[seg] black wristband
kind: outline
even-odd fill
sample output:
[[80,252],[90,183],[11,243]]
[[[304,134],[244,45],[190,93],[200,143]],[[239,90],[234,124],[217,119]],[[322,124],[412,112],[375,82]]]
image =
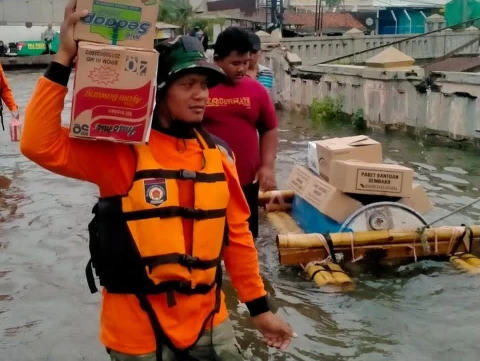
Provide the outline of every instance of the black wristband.
[[71,72],[71,68],[63,65],[54,61],[52,61],[45,72],[44,76],[48,79],[58,84],[66,87],[68,83],[70,74]]
[[264,296],[245,303],[249,311],[251,317],[254,317],[266,312],[270,312],[270,308],[268,304],[267,296]]

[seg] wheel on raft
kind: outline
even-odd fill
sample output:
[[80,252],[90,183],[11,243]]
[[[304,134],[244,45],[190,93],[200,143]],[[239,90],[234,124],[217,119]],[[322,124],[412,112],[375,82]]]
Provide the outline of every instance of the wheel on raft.
[[393,229],[400,230],[411,230],[426,226],[428,224],[421,215],[413,209],[400,203],[392,202],[378,202],[364,206],[353,213],[342,225],[339,232],[344,232],[351,231],[355,232],[370,231],[389,230]]

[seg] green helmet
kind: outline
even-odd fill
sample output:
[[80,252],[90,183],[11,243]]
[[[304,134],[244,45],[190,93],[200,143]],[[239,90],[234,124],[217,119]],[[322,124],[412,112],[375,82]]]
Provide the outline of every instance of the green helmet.
[[189,72],[198,73],[202,73],[206,75],[208,80],[208,86],[212,87],[225,80],[226,76],[222,69],[213,63],[209,62],[205,56],[204,49],[199,40],[191,36],[178,36],[172,39],[167,39],[156,46],[156,50],[160,53],[157,76],[157,82],[158,90],[164,90],[177,78],[182,75]]

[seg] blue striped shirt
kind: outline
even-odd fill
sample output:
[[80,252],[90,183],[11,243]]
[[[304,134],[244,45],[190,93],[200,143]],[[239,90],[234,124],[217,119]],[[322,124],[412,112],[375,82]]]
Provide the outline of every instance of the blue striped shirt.
[[265,66],[258,64],[258,70],[256,78],[267,90],[270,95],[273,96],[272,92],[274,84],[274,75],[271,69]]

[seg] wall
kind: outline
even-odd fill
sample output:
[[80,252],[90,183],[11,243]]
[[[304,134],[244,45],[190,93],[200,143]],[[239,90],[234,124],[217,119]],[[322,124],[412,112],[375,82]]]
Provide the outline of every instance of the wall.
[[[406,39],[406,35],[354,35],[348,36],[289,38],[282,39],[282,44],[290,51],[298,54],[301,58],[304,64],[309,65],[366,50],[378,46],[391,43],[399,40]],[[479,36],[479,30],[475,28],[457,32],[447,30],[437,33],[420,37],[403,42],[395,46],[400,50],[415,59],[431,59],[442,55],[458,47]],[[379,53],[386,48],[383,48],[350,57],[341,61],[343,63],[361,63]],[[479,44],[476,43],[457,53],[463,55],[473,55],[477,56],[480,52]]]
[[5,22],[9,24],[24,24],[27,22],[46,24],[50,22],[54,22],[59,24],[63,21],[64,13],[64,9],[69,0],[0,0],[0,23],[2,26]]
[[[315,98],[321,99],[327,96],[343,98],[343,111],[352,114],[361,108],[370,127],[405,129],[409,127],[427,130],[431,133],[446,135],[454,139],[480,139],[480,73],[433,72],[430,79],[425,78],[423,69],[418,67],[402,70],[394,70],[371,68],[361,66],[343,65],[302,66],[297,68],[287,61],[285,57],[293,55],[278,48],[264,54],[266,64],[275,71],[278,92],[276,96],[282,105],[288,109],[304,108],[310,106]],[[427,82],[431,82],[431,90],[427,90]]]
[[[5,43],[23,41],[41,41],[41,34],[47,29],[47,25],[35,25],[30,28],[28,28],[23,25],[9,25],[5,26],[0,26],[0,40]],[[59,32],[61,28],[58,26],[54,26],[53,29]]]

